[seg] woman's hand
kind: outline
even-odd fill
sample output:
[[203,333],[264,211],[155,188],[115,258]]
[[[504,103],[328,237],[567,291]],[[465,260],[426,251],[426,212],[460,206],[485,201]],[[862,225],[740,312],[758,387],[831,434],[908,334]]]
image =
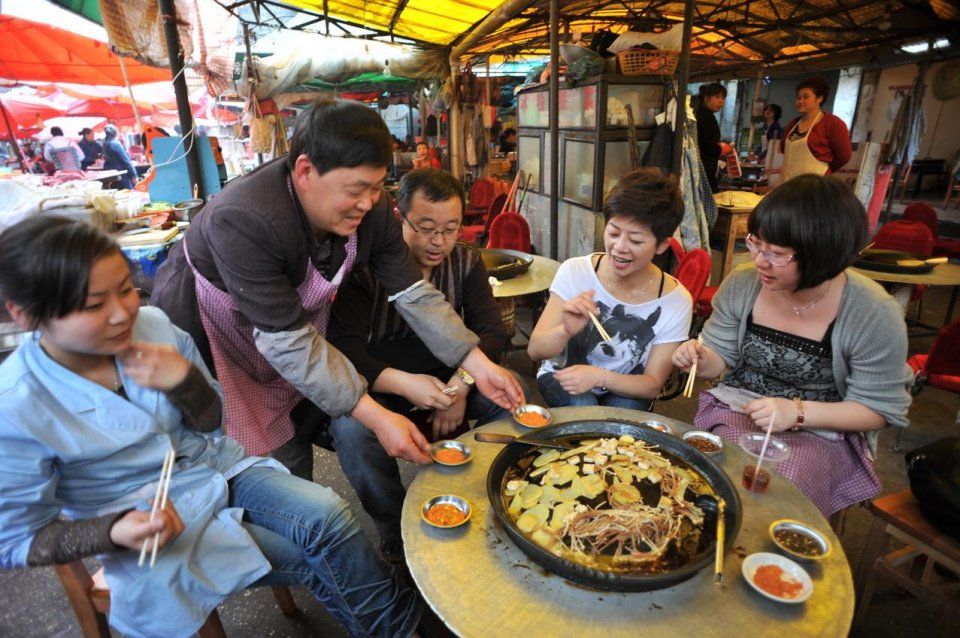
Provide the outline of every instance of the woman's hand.
[[423,374],[408,374],[404,380],[402,395],[411,403],[421,409],[431,409],[444,410],[448,409],[455,399],[442,393],[447,388],[438,378]]
[[744,409],[756,426],[764,430],[768,428],[772,419],[773,423],[772,433],[783,432],[793,427],[797,422],[797,409],[794,401],[783,398],[766,397],[755,399],[744,404]]
[[580,364],[567,367],[555,372],[554,376],[564,390],[572,395],[584,394],[596,387],[602,387],[604,383],[604,377],[610,372],[605,369],[589,365]]
[[699,361],[705,352],[703,344],[694,339],[690,339],[677,347],[674,351],[671,360],[674,366],[685,372],[689,372],[693,364]]
[[579,334],[590,320],[590,314],[597,316],[599,312],[594,302],[594,290],[587,290],[573,297],[564,303],[562,307],[563,314],[562,321],[565,332],[571,337]]
[[176,349],[171,346],[141,342],[135,342],[125,352],[120,355],[124,373],[140,386],[161,391],[169,391],[181,383],[186,377],[190,368],[190,363]]
[[116,545],[137,551],[141,550],[145,541],[152,538],[155,533],[160,532],[158,548],[162,548],[178,536],[184,530],[184,525],[173,505],[172,501],[168,500],[164,509],[158,511],[151,522],[150,511],[132,510],[113,523],[110,529],[110,539]]

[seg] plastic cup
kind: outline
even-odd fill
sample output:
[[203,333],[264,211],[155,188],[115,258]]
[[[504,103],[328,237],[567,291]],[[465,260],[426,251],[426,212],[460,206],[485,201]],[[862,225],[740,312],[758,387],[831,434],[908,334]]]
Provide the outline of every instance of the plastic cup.
[[790,457],[789,446],[781,440],[771,436],[761,464],[759,474],[757,472],[757,465],[765,436],[764,432],[742,434],[738,440],[739,446],[744,450],[750,459],[743,469],[742,484],[745,489],[757,493],[762,493],[766,491],[774,473],[779,471],[780,465]]

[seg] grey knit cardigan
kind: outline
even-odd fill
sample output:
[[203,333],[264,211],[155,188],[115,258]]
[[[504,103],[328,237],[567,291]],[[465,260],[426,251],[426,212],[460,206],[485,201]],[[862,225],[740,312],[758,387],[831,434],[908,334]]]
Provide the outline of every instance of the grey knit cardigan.
[[[846,270],[847,280],[832,333],[832,367],[835,385],[843,400],[857,402],[882,416],[888,425],[902,427],[909,426],[907,414],[911,401],[909,389],[913,374],[906,362],[908,347],[905,321],[899,305],[881,286],[857,272]],[[703,329],[704,343],[722,357],[728,369],[733,370],[738,365],[748,319],[761,287],[759,275],[751,263],[737,269],[724,280],[712,302],[713,312]],[[871,453],[875,455],[879,431],[864,432]]]

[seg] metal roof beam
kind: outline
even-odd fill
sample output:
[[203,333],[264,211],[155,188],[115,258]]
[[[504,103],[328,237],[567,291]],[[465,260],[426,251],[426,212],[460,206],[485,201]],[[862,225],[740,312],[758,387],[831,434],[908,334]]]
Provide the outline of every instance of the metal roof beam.
[[391,34],[393,33],[396,24],[407,5],[410,0],[400,0],[394,13],[390,21],[388,29]]

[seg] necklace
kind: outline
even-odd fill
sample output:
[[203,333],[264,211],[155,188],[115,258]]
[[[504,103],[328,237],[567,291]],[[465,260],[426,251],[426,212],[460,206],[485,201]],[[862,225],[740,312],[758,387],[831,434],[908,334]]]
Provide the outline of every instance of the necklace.
[[[644,286],[639,290],[635,292],[631,291],[629,295],[632,298],[639,298],[643,296],[650,287],[656,277],[656,272],[648,280]],[[614,281],[609,270],[605,274],[607,281],[605,282],[605,286],[608,292],[615,297],[616,297],[615,291],[616,287],[612,285]]]
[[806,305],[800,306],[793,305],[787,296],[785,291],[780,291],[783,297],[791,307],[796,316],[800,317],[804,311],[811,310],[824,298],[829,291],[833,281],[831,280],[822,294],[814,300]]

